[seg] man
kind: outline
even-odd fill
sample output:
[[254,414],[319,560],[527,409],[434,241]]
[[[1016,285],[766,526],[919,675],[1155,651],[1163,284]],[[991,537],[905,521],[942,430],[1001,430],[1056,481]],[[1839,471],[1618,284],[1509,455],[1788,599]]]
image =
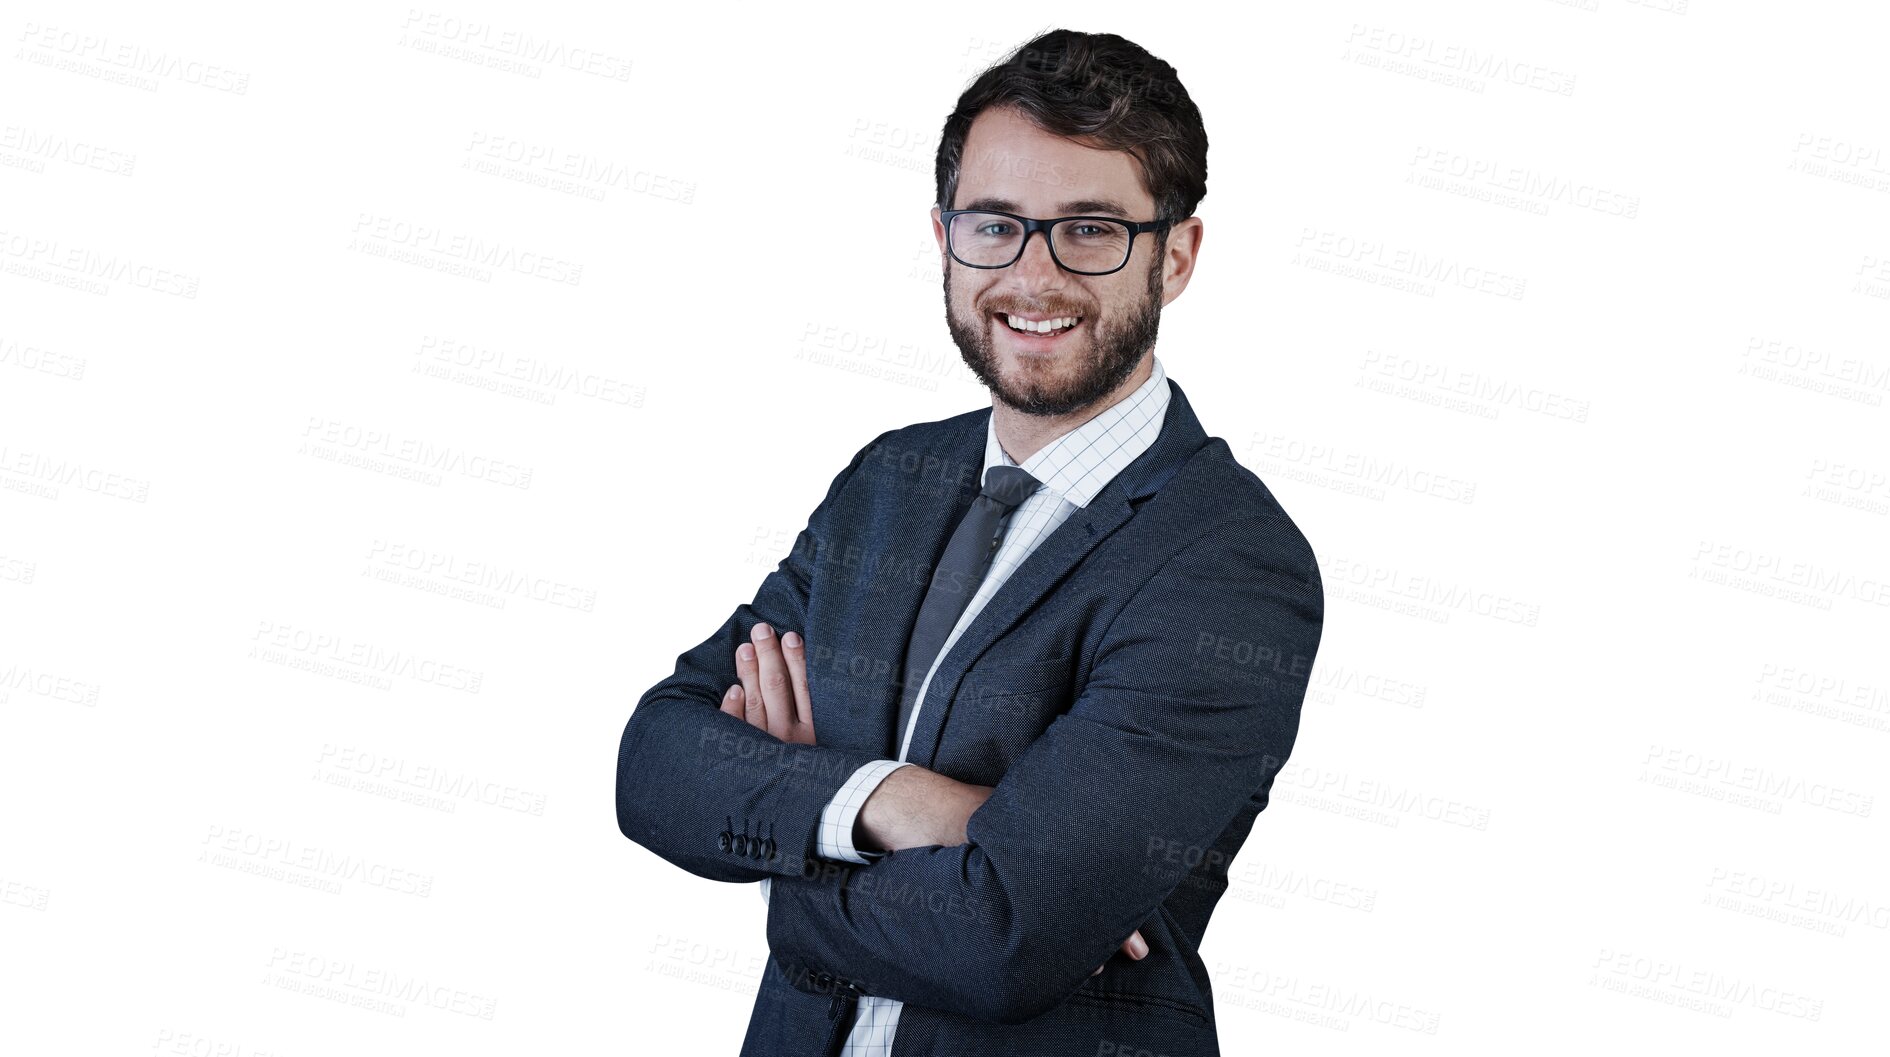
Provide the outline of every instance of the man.
[[1198,112],[1169,66],[1120,36],[1055,30],[1010,54],[966,89],[941,136],[933,227],[944,269],[947,324],[967,363],[992,392],[991,408],[882,433],[837,475],[791,551],[756,594],[639,700],[621,739],[616,803],[621,832],[676,865],[716,881],[763,881],[771,956],[752,1012],[743,1055],[1219,1054],[1210,981],[1198,949],[1230,867],[1292,746],[1323,619],[1323,592],[1312,549],[1266,488],[1204,429],[1153,353],[1160,311],[1187,287],[1202,241],[1207,141]]

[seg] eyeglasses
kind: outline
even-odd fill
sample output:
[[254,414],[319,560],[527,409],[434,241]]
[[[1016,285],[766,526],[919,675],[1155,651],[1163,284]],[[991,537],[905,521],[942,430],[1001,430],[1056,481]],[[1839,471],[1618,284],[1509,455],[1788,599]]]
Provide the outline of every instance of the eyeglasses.
[[946,228],[948,249],[954,259],[968,267],[992,269],[1008,267],[1021,258],[1030,234],[1042,231],[1054,261],[1063,269],[1082,275],[1105,275],[1119,270],[1127,264],[1137,234],[1167,230],[1174,222],[1171,218],[1137,223],[1101,216],[1077,216],[1043,220],[988,210],[945,210],[939,215]]

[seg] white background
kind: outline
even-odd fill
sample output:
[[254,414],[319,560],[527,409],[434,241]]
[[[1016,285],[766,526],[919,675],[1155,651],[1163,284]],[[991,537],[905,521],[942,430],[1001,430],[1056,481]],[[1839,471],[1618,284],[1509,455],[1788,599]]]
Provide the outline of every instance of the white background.
[[[611,810],[617,741],[633,702],[760,583],[848,457],[879,431],[988,404],[947,335],[928,216],[937,131],[965,83],[1010,48],[1053,26],[1122,33],[1177,66],[1213,143],[1200,270],[1164,318],[1157,352],[1206,425],[1270,485],[1317,551],[1327,590],[1325,631],[1296,751],[1237,863],[1206,944],[1227,1054],[1503,1053],[1612,1046],[1720,1053],[1881,1053],[1890,925],[1883,759],[1890,742],[1890,443],[1890,132],[1880,10],[1870,5],[1354,2],[1267,8],[1025,3],[813,11],[776,5],[324,5],[314,9],[37,2],[6,6],[0,83],[0,1050],[25,1053],[735,1053],[767,950],[758,893],[689,876],[621,837]],[[464,272],[468,247],[519,263]]]

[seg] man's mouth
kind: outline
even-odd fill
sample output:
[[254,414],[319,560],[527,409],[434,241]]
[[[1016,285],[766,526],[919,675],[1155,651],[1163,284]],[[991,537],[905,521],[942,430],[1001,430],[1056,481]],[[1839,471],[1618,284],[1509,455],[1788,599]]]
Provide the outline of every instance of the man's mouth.
[[1054,344],[1063,336],[1072,332],[1084,322],[1084,317],[1075,315],[1045,316],[1035,319],[1005,312],[994,312],[993,316],[999,324],[1027,347],[1044,347]]

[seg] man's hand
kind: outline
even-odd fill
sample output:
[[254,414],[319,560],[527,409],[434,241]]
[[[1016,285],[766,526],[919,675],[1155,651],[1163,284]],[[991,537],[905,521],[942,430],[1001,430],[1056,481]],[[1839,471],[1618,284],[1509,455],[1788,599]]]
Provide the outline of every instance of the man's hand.
[[736,666],[741,682],[730,686],[720,709],[765,731],[784,742],[813,745],[816,741],[805,669],[804,641],[793,631],[778,639],[770,625],[759,621],[751,631],[752,643],[737,648]]
[[[855,823],[855,845],[864,849],[891,851],[903,848],[964,844],[968,819],[993,792],[993,787],[964,783],[915,765],[899,768],[886,777],[864,803]],[[793,631],[777,638],[771,626],[761,621],[751,631],[752,642],[737,648],[736,666],[741,682],[731,685],[724,698],[722,710],[786,742],[816,744],[805,666],[804,640]],[[1138,928],[1120,947],[1134,960],[1147,957],[1148,947]],[[1100,974],[1105,966],[1100,964],[1091,976]]]

